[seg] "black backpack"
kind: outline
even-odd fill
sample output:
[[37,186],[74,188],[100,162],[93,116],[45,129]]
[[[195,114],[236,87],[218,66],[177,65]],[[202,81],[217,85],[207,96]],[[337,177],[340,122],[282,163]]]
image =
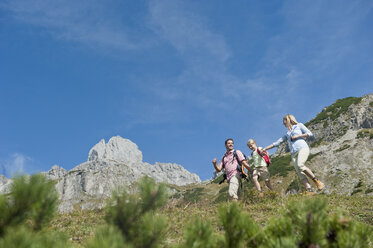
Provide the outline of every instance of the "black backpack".
[[[238,159],[238,157],[235,149],[233,152],[233,159],[236,159],[238,163],[237,169],[240,174],[242,179],[246,179],[248,176],[244,169],[244,165],[243,167],[242,162],[241,163]],[[220,182],[219,183],[219,184],[223,183],[227,178],[226,173],[226,171],[223,176],[223,180]],[[225,156],[224,154],[222,161],[222,166],[225,170],[225,166],[224,161]],[[245,154],[241,152],[246,160],[247,160],[247,158]]]

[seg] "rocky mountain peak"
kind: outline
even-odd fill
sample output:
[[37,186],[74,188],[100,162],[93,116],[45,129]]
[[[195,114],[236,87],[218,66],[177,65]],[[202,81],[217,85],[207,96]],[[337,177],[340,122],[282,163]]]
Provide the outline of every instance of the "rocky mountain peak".
[[88,157],[88,161],[111,160],[119,162],[128,163],[142,163],[142,157],[143,159],[142,153],[138,148],[138,146],[129,139],[125,139],[119,136],[113,136],[106,144],[104,138],[93,147],[90,149]]
[[54,165],[48,172],[44,172],[44,175],[51,180],[55,180],[61,178],[67,174],[67,172],[64,168],[57,166],[59,165]]

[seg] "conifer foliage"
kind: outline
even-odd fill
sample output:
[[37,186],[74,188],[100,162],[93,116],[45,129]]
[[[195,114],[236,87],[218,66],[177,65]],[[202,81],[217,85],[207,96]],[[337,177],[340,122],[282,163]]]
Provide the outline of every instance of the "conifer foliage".
[[44,230],[56,212],[58,201],[58,196],[52,181],[48,181],[45,177],[39,174],[28,177],[24,176],[15,178],[11,186],[11,192],[7,195],[0,195],[0,247],[15,247],[20,248],[31,247],[69,247],[67,239],[58,234]]
[[[219,208],[218,216],[220,223],[212,225],[210,220],[199,217],[192,218],[184,233],[184,239],[178,247],[183,248],[239,248],[243,247],[274,248],[290,247],[307,248],[325,247],[330,248],[341,248],[354,247],[365,248],[372,247],[372,227],[368,225],[350,219],[340,212],[330,213],[327,203],[327,197],[315,197],[294,201],[290,201],[283,209],[279,215],[267,221],[266,225],[260,225],[252,219],[249,212],[245,210],[244,203],[224,203]],[[165,236],[167,228],[167,220],[156,211],[165,204],[168,198],[168,190],[165,184],[156,184],[153,179],[143,178],[138,185],[138,193],[132,194],[122,190],[116,192],[108,203],[106,209],[106,226],[97,229],[95,236],[83,246],[89,248],[107,247],[114,248],[144,248],[169,247],[165,242]],[[22,177],[15,179],[12,185],[10,195],[0,195],[0,248],[18,247],[23,248],[37,248],[48,247],[62,248],[74,246],[67,238],[55,232],[49,231],[45,228],[56,212],[57,204],[57,194],[53,182],[46,180],[42,175],[34,175],[30,177]]]
[[203,220],[196,221],[186,228],[186,238],[182,247],[192,247],[196,248],[203,247],[224,247],[231,248],[236,247],[281,248],[285,247],[312,248],[328,247],[333,248],[343,248],[352,247],[367,248],[372,246],[372,227],[365,224],[354,221],[345,217],[340,213],[329,215],[326,200],[320,197],[311,198],[300,202],[295,202],[291,201],[283,210],[281,215],[270,220],[266,226],[262,227],[259,225],[236,203],[221,206],[219,210],[219,215],[224,233],[220,236],[211,232],[211,227],[209,223],[204,223]]
[[140,182],[138,186],[139,194],[130,194],[123,190],[113,193],[113,197],[108,203],[106,210],[106,220],[109,225],[110,230],[102,232],[98,231],[95,238],[91,240],[88,247],[92,248],[99,247],[127,247],[146,248],[159,247],[164,239],[165,232],[167,223],[165,218],[157,214],[155,210],[164,205],[168,199],[167,188],[165,184],[156,184],[152,178],[144,177]]

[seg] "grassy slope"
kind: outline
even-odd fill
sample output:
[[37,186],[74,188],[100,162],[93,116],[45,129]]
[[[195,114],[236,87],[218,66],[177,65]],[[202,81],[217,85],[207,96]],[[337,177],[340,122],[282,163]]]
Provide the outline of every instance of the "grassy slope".
[[[213,224],[216,231],[222,230],[218,220],[217,212],[220,204],[226,204],[228,199],[228,183],[217,184],[221,180],[216,178],[215,182],[207,185],[191,185],[183,187],[177,186],[172,187],[175,194],[172,195],[167,205],[160,210],[160,213],[168,217],[169,223],[166,245],[169,247],[182,241],[185,226],[196,216],[208,220]],[[262,186],[265,191],[265,197],[261,199],[257,197],[257,193],[254,189],[253,184],[250,180],[245,180],[243,184],[243,189],[240,196],[242,206],[258,224],[265,225],[271,217],[278,216],[280,210],[286,205],[288,201],[293,199],[300,200],[307,196],[297,195],[293,195],[285,196],[285,192],[291,188],[299,188],[300,183],[296,179],[294,170],[290,163],[290,155],[289,154],[272,159],[272,163],[269,168],[271,175],[271,181],[276,193],[267,192],[262,181]],[[95,229],[101,225],[105,225],[104,215],[104,211],[78,211],[68,214],[61,214],[51,223],[50,228],[56,230],[66,233],[77,247],[84,247],[84,244],[88,238],[94,235]],[[355,219],[373,226],[373,196],[360,195],[360,196],[321,195],[312,197],[324,197],[328,199],[330,211],[336,211],[341,208],[350,216]]]
[[[179,193],[178,198],[174,197],[170,199],[167,205],[160,210],[160,213],[168,217],[169,225],[167,235],[166,246],[170,247],[181,242],[183,238],[184,229],[187,224],[192,221],[194,216],[208,220],[212,223],[218,233],[222,228],[219,223],[217,213],[220,204],[226,204],[227,183],[220,184],[199,185],[184,187],[178,187]],[[51,224],[49,228],[66,233],[77,247],[84,247],[84,244],[89,237],[93,236],[95,229],[101,225],[105,225],[104,215],[104,211],[80,211],[69,214],[59,214]],[[286,205],[289,200],[300,200],[310,196],[296,195],[283,196],[279,193],[274,193],[266,192],[264,198],[258,198],[255,190],[246,190],[241,195],[241,204],[243,209],[249,213],[254,220],[261,225],[265,225],[271,217],[277,216],[282,208]],[[345,211],[347,215],[354,219],[368,224],[373,226],[373,197],[369,196],[348,196],[322,195],[312,196],[313,197],[323,197],[328,200],[330,212],[341,210]],[[220,203],[213,203],[218,197],[222,198]],[[181,197],[182,195],[188,197]]]

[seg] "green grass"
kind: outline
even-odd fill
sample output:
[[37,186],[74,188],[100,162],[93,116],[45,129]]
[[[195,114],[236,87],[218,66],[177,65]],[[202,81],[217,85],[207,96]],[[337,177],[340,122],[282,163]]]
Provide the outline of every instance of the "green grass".
[[311,144],[310,147],[317,147],[322,144],[322,143],[324,140],[324,138],[320,138],[322,139],[319,139]]
[[335,150],[335,152],[339,152],[344,150],[350,148],[350,145],[348,144],[344,144],[343,146]]
[[354,187],[354,189],[352,193],[350,194],[353,195],[363,191],[361,188],[363,185],[363,183],[361,179],[360,178],[358,182]]
[[369,137],[367,138],[372,139],[373,139],[373,128],[369,128],[371,129],[363,129],[359,131],[358,132],[356,138],[361,139]]
[[341,99],[338,100],[333,104],[327,107],[326,108],[323,112],[319,113],[315,118],[310,121],[306,123],[306,126],[315,124],[323,122],[325,126],[326,124],[325,123],[329,120],[333,121],[333,120],[337,119],[340,115],[346,112],[349,106],[360,103],[362,98],[360,97],[349,97]]
[[365,194],[367,194],[373,192],[373,188],[368,188],[365,192]]
[[224,174],[221,174],[221,175],[215,178],[212,182],[213,183],[217,184],[221,182],[223,180],[224,176]]
[[295,178],[289,185],[287,189],[286,190],[287,193],[289,190],[293,190],[292,189],[297,191],[297,193],[300,189],[303,190],[305,189],[303,185],[301,184],[303,183],[300,183],[298,178]]
[[308,160],[309,161],[310,161],[315,157],[320,155],[321,153],[322,152],[317,152],[319,153],[311,154],[309,155]]
[[67,235],[77,247],[83,247],[83,245],[91,236],[92,238],[97,227],[105,224],[104,215],[104,210],[92,210],[90,211],[76,211],[71,213],[65,214],[59,214],[50,224],[49,229],[55,231],[61,232]]
[[184,201],[191,202],[195,202],[199,201],[202,194],[203,188],[199,187],[198,188],[194,188],[186,190],[186,192],[184,194]]
[[373,106],[373,102],[372,100],[369,104],[372,108]]
[[271,176],[276,176],[276,175],[284,177],[287,176],[288,172],[293,170],[293,168],[290,164],[291,160],[291,155],[284,155],[286,156],[281,156],[273,158],[271,158],[271,163],[268,169]]
[[[184,233],[184,229],[189,222],[196,216],[206,221],[211,221],[214,231],[221,232],[222,228],[218,218],[218,209],[221,204],[226,204],[227,199],[226,184],[223,191],[216,197],[226,199],[215,203],[210,197],[208,200],[203,200],[205,197],[200,198],[200,202],[176,204],[181,199],[171,199],[158,213],[167,217],[168,223],[165,247],[174,247],[182,242]],[[68,236],[75,247],[85,247],[86,241],[94,235],[94,231],[100,226],[107,226],[104,219],[105,215],[104,211],[80,211],[69,214],[59,214],[52,222],[48,228],[64,233]],[[265,192],[264,198],[258,198],[255,190],[249,190],[246,195],[240,202],[241,208],[253,218],[259,225],[264,226],[268,224],[271,218],[281,215],[281,209],[291,201],[301,201],[309,196],[297,195],[282,196],[275,193]],[[373,197],[365,195],[363,196],[356,195],[352,196],[328,195],[315,195],[314,197],[319,197],[327,200],[329,206],[329,210],[328,214],[332,214],[342,210],[350,218],[367,224],[373,227],[373,213],[372,209],[373,203]],[[207,187],[218,187],[221,185],[212,184]],[[206,194],[205,189],[201,194]]]

